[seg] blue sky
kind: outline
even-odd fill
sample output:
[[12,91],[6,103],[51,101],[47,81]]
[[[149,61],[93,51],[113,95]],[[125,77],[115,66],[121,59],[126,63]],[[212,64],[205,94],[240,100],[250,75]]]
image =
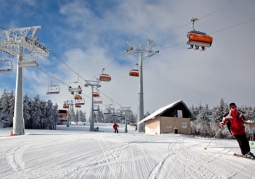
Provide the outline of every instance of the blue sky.
[[[103,81],[100,89],[104,105],[111,104],[111,99],[115,102],[114,106],[117,110],[120,106],[131,107],[136,114],[138,98],[138,78],[129,77],[128,73],[130,69],[135,68],[138,61],[138,54],[124,55],[123,53],[129,46],[127,42],[146,43],[148,39],[152,39],[156,49],[160,53],[148,58],[143,58],[144,88],[144,110],[150,112],[181,99],[189,106],[203,104],[208,104],[210,108],[217,106],[222,98],[229,103],[234,101],[239,105],[255,106],[254,60],[255,32],[255,0],[229,0],[223,1],[219,0],[209,1],[197,0],[191,1],[187,0],[175,1],[163,0],[159,1],[143,0],[138,1],[134,0],[122,1],[113,0],[107,1],[93,0],[65,0],[61,1],[53,0],[1,0],[0,13],[0,27],[8,29],[42,25],[42,29],[37,32],[38,40],[52,52],[47,58],[32,56],[25,56],[24,59],[37,59],[40,68],[66,84],[73,82],[78,80],[78,72],[81,77],[79,81],[84,85],[84,79],[91,80],[98,76],[104,67],[106,73],[112,76],[112,81],[107,83]],[[51,81],[51,77],[36,68],[26,68],[24,72],[24,92],[31,97],[38,95],[44,100],[50,99],[62,108],[63,101],[74,99],[68,92],[67,86],[58,81],[53,79],[53,83],[59,85],[62,92],[58,95],[46,95],[47,89]],[[200,18],[195,24],[195,29],[210,34],[214,39],[212,46],[204,52],[188,50],[186,33],[191,30],[191,17]],[[2,53],[2,58],[11,59],[14,66],[11,73],[2,73],[0,77],[1,83],[0,92],[15,90],[16,70],[17,59]],[[91,96],[91,88],[82,87],[86,103],[81,109],[88,114],[91,107],[91,99],[86,96]],[[69,68],[60,61],[66,62]],[[241,25],[234,26],[244,22],[248,22]],[[0,38],[6,38],[1,33]],[[103,104],[100,109],[106,109]]]

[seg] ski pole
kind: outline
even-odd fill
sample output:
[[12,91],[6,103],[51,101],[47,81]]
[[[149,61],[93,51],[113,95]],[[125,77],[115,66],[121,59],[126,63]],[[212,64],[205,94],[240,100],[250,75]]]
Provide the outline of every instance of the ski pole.
[[[207,146],[203,148],[205,149],[203,150],[207,150],[207,148],[210,144],[212,142],[212,138],[211,140]],[[220,131],[222,129],[219,129],[213,138],[215,138]]]
[[[254,140],[253,138],[254,134],[252,132],[252,136],[251,145],[254,145],[253,139]],[[252,122],[250,123],[254,124],[254,119],[249,121]]]

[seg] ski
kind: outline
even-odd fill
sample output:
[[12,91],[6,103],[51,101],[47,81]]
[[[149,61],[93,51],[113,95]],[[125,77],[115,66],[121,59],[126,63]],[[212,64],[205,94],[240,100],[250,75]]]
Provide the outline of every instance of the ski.
[[255,160],[254,158],[249,158],[244,156],[244,155],[236,153],[234,153],[234,156],[239,157],[245,158],[253,160]]

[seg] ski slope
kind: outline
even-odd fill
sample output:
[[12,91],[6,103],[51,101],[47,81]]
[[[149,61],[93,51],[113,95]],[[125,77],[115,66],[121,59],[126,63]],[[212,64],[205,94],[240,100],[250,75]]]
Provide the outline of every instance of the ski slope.
[[[247,159],[233,156],[234,152],[239,153],[239,148],[236,140],[211,139],[175,134],[149,135],[135,132],[133,126],[128,126],[128,133],[124,133],[124,125],[120,124],[119,133],[117,134],[113,133],[112,124],[94,124],[99,127],[100,132],[89,132],[89,122],[85,126],[82,124],[73,124],[68,127],[64,126],[58,126],[56,130],[26,130],[26,135],[9,137],[11,128],[0,128],[0,179],[6,179],[13,178],[17,179],[32,178],[59,178],[106,179],[146,179],[187,178],[191,179],[204,178],[229,178],[246,179],[255,178],[254,161]],[[255,146],[251,145],[252,151],[255,153]],[[207,150],[203,149],[207,146]]]

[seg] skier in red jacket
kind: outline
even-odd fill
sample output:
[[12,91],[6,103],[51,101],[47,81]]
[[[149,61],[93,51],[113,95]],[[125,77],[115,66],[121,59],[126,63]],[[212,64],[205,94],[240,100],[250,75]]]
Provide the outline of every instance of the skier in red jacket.
[[118,133],[118,128],[119,126],[115,123],[114,122],[113,128],[115,133]]
[[249,124],[252,125],[252,123],[250,120],[246,119],[244,115],[240,112],[238,111],[236,106],[235,103],[230,103],[230,110],[227,116],[223,118],[222,122],[220,122],[219,127],[221,128],[223,125],[228,124],[230,125],[230,130],[232,134],[236,139],[239,144],[241,151],[242,155],[245,157],[255,159],[255,158],[254,154],[250,152],[250,147],[249,142],[246,136],[245,129],[243,125],[243,123]]

